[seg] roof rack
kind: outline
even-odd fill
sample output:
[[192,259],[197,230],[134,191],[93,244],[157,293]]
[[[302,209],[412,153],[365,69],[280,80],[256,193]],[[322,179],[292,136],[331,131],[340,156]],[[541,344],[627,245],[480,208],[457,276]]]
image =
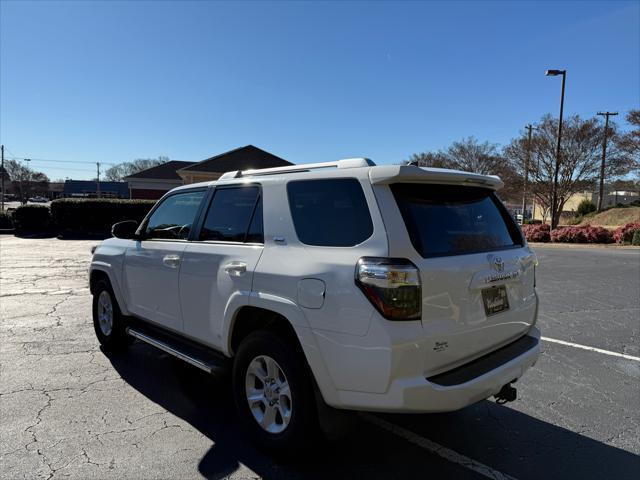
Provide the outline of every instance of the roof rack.
[[329,162],[303,164],[280,167],[247,170],[241,171],[232,171],[224,173],[218,180],[222,180],[253,176],[268,175],[284,173],[288,173],[303,172],[311,170],[327,168],[336,168],[340,169],[376,166],[372,160],[365,158],[350,158]]

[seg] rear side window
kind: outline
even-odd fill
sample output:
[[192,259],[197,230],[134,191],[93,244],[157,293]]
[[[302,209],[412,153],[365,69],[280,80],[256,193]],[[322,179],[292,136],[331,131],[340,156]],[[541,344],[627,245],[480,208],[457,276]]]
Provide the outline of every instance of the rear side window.
[[522,238],[516,225],[500,201],[491,190],[477,187],[425,184],[401,184],[391,184],[391,189],[398,205],[414,247],[424,258],[475,253],[508,248],[523,245]]
[[197,191],[195,192],[188,192],[171,195],[163,200],[154,211],[150,217],[147,223],[144,234],[144,238],[148,239],[181,240],[187,239],[197,212],[205,193],[204,191]]
[[244,187],[224,188],[216,189],[204,221],[199,240],[239,242],[263,243],[262,208],[260,189],[254,185]]
[[302,243],[315,246],[347,247],[354,246],[361,243],[373,234],[373,225],[362,187],[356,179],[331,179],[329,180],[305,180],[288,182],[287,189],[290,207],[297,236]]

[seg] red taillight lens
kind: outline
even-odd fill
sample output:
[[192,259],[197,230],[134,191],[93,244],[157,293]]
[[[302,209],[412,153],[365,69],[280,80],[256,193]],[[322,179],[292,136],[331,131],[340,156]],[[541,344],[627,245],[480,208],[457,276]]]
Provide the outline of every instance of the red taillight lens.
[[397,258],[363,257],[357,262],[355,277],[355,282],[369,300],[384,317],[390,320],[419,320],[421,316],[421,306],[422,300],[420,274],[418,269],[410,260]]

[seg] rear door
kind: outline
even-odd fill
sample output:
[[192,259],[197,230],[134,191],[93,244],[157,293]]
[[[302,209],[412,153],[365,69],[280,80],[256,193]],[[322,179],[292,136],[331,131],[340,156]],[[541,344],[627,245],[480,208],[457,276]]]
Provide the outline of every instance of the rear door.
[[183,327],[179,298],[179,274],[190,231],[205,194],[204,190],[178,192],[166,197],[156,206],[143,227],[142,239],[135,242],[134,246],[128,249],[125,256],[124,273],[129,299],[127,303],[131,312],[138,316],[170,329],[181,332]]
[[534,288],[534,255],[527,247],[517,226],[493,191],[487,188],[471,186],[417,183],[396,183],[386,187],[390,191],[395,210],[404,228],[390,233],[391,256],[407,257],[420,269],[422,282],[422,325],[428,346],[425,367],[428,373],[435,373],[478,357],[523,335],[534,324],[537,305]]
[[206,211],[203,223],[195,239],[186,248],[180,274],[180,300],[184,317],[185,332],[188,336],[215,347],[221,347],[221,329],[226,308],[229,302],[247,304],[252,285],[253,272],[263,250],[263,224],[261,187],[256,184],[216,187],[211,201]]

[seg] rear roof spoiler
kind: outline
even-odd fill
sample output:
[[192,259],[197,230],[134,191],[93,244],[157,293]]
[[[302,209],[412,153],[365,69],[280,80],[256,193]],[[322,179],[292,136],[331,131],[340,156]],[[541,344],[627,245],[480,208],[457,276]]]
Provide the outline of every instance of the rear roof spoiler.
[[492,175],[483,175],[462,171],[445,169],[421,167],[409,165],[390,165],[373,167],[369,171],[369,176],[372,184],[389,184],[402,182],[413,183],[427,183],[450,184],[477,186],[498,190],[502,188],[504,184],[498,176]]

